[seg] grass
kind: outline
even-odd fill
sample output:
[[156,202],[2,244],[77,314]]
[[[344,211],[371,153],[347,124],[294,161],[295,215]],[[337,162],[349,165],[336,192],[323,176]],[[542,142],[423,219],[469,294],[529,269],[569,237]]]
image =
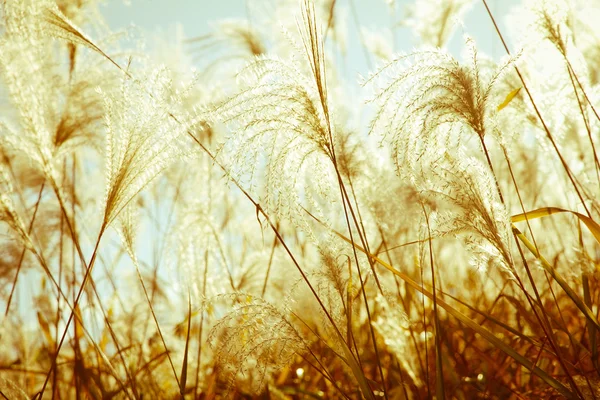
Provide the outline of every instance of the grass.
[[[200,67],[195,71],[181,64],[175,72],[106,28],[94,2],[9,0],[4,2],[0,62],[4,97],[0,147],[0,304],[4,309],[0,331],[0,394],[6,399],[180,399],[261,398],[296,399],[555,398],[594,399],[600,397],[599,329],[600,167],[596,150],[600,121],[597,111],[597,29],[585,21],[599,10],[587,3],[535,0],[518,5],[507,25],[522,37],[517,49],[510,49],[486,1],[484,7],[508,55],[498,62],[481,54],[474,39],[465,35],[465,57],[459,60],[445,48],[456,27],[452,20],[468,12],[468,1],[416,0],[408,13],[390,1],[390,14],[403,16],[420,44],[412,53],[393,54],[361,28],[354,2],[304,0],[293,4],[294,16],[285,15],[287,1],[273,2],[280,29],[265,15],[258,21],[222,21],[210,34],[183,42]],[[349,7],[368,62],[379,61],[358,88],[344,79],[343,7]]]

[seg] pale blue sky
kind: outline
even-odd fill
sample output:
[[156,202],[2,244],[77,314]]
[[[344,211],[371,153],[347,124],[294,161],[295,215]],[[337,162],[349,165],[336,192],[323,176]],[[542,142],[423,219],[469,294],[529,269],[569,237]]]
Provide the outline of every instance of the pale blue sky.
[[[192,37],[208,33],[210,29],[210,23],[223,18],[246,18],[249,9],[256,13],[256,4],[262,0],[131,0],[127,6],[122,0],[109,0],[100,8],[111,28],[117,30],[125,28],[133,24],[148,32],[174,32],[173,27],[178,23],[182,25],[185,36]],[[476,0],[464,18],[465,31],[475,39],[479,50],[497,59],[504,55],[504,51],[481,0]],[[371,29],[390,26],[392,20],[384,0],[339,0],[338,6],[348,8],[350,1],[354,1],[361,26]],[[355,23],[348,9],[346,24],[348,31],[348,63],[354,71],[347,72],[365,74],[369,71],[360,44]],[[504,21],[507,12],[518,0],[488,0],[488,3],[495,14],[502,29],[506,31]],[[397,34],[398,51],[409,51],[416,44],[407,29],[399,28]],[[459,28],[455,33],[448,47],[454,54],[458,55],[463,45],[462,35]],[[404,6],[413,2],[409,0],[397,0],[400,12],[396,20],[401,19]]]

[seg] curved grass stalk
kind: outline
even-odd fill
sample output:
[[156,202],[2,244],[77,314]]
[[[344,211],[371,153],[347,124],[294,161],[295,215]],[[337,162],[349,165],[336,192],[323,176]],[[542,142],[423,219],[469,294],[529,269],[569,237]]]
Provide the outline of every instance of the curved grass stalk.
[[542,266],[556,281],[571,299],[582,312],[590,322],[600,329],[600,324],[594,314],[581,298],[570,287],[566,281],[546,259],[541,255],[537,249],[521,231],[512,224],[512,229],[516,236],[539,261],[540,261]]
[[[450,305],[440,298],[436,297],[437,304],[454,317],[480,335],[493,346],[500,350],[537,376],[564,396],[569,399],[578,399],[579,397],[565,386],[559,381],[540,368],[499,339],[491,332]],[[380,265],[401,279],[414,289],[433,300],[434,295],[407,275],[398,270],[375,255],[370,254],[364,249],[340,233],[332,231],[339,237],[346,242],[372,259]]]

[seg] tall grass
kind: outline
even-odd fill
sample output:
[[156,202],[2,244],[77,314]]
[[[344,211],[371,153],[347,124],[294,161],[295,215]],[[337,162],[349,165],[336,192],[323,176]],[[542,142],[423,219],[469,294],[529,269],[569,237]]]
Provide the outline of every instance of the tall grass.
[[[600,5],[586,1],[528,0],[508,13],[508,32],[504,32],[486,0],[481,5],[507,55],[498,61],[481,53],[475,40],[464,33],[464,57],[455,56],[446,47],[472,2],[417,0],[406,9],[388,1],[389,12],[412,30],[419,46],[411,52],[395,54],[397,24],[393,23],[391,35],[362,29],[355,3],[332,0],[264,1],[250,20],[221,20],[209,34],[179,43],[198,68],[192,69],[184,57],[172,68],[156,62],[161,56],[136,45],[132,34],[110,32],[94,1],[7,0],[3,2],[0,66],[3,87],[0,151],[0,394],[6,399],[155,399],[278,398],[283,399],[600,398],[599,320],[600,206],[598,29],[591,16],[600,14]],[[348,82],[344,54],[349,45],[359,46],[372,70],[357,82]],[[347,43],[344,30],[355,30],[362,43]],[[509,48],[508,34],[518,38]]]

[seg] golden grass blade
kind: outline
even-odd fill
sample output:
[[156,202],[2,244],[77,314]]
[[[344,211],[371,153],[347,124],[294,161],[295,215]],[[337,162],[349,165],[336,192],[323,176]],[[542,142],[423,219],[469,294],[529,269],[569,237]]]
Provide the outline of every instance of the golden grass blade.
[[[589,336],[589,343],[592,354],[592,360],[594,367],[598,370],[600,369],[598,353],[599,351],[597,343],[597,330],[594,324],[588,320],[587,323],[587,328]],[[587,306],[591,308],[592,306],[592,302],[591,291],[588,274],[584,273],[582,276],[582,284],[584,295],[584,301]]]
[[191,298],[188,292],[188,320],[187,333],[184,354],[182,365],[181,375],[180,382],[180,398],[183,399],[185,398],[185,394],[187,377],[188,354],[189,348],[191,325],[192,314],[191,305]]
[[569,213],[574,215],[583,223],[584,223],[593,235],[597,242],[600,243],[600,225],[587,216],[577,212],[555,207],[545,207],[512,216],[511,219],[512,223],[528,220],[540,218],[559,213]]
[[503,322],[494,317],[488,313],[477,309],[459,298],[450,294],[446,292],[440,292],[445,296],[451,298],[455,301],[466,307],[473,312],[478,314],[484,317],[484,322],[488,321],[506,330],[520,339],[529,343],[537,347],[541,347],[541,343],[537,342],[530,337],[522,333]]
[[[545,269],[549,271],[552,276],[556,280],[587,318],[587,328],[589,336],[592,360],[596,368],[598,368],[598,359],[597,330],[600,326],[591,309],[592,305],[590,294],[589,280],[585,274],[582,279],[582,283],[584,294],[583,302],[576,293],[572,291],[565,281],[543,257],[536,251],[535,246],[531,245],[523,234],[516,234],[519,238],[528,248],[542,263]],[[558,213],[569,213],[575,215],[590,231],[598,243],[600,243],[600,226],[593,220],[589,217],[580,213],[556,207],[544,207],[520,214],[515,215],[511,217],[513,223],[532,219],[541,218]]]
[[48,342],[49,348],[53,348],[55,345],[55,341],[50,331],[50,327],[43,314],[38,311],[37,314],[37,319],[46,340]]
[[65,40],[74,44],[79,44],[89,48],[104,56],[110,61],[114,63],[87,35],[65,16],[55,4],[44,7],[43,18],[47,26],[47,34],[54,37]]
[[546,259],[540,254],[536,248],[522,232],[513,225],[512,226],[513,231],[519,239],[537,259],[541,262],[542,266],[557,282],[576,305],[588,319],[591,322],[598,328],[600,328],[600,324],[591,310],[585,304],[581,298],[571,289],[566,281]]
[[341,338],[340,342],[343,348],[345,356],[343,360],[351,369],[353,374],[358,381],[359,386],[364,397],[368,400],[375,400],[375,398],[367,379],[364,374],[361,368],[356,361],[350,349],[345,341]]
[[[548,374],[522,355],[496,337],[494,334],[453,307],[438,297],[436,303],[451,315],[483,337],[483,338],[537,376],[564,396],[573,399],[578,398],[571,391],[560,382]],[[403,280],[414,289],[420,292],[431,299],[433,299],[433,295],[427,290],[421,287],[418,283],[414,281],[407,275],[397,270],[377,257],[372,256],[376,262]],[[355,245],[361,251],[366,254],[363,249]]]
[[4,399],[22,400],[29,399],[26,393],[14,382],[4,378],[0,375],[0,393]]
[[505,108],[517,95],[520,92],[521,88],[520,86],[519,88],[512,90],[506,97],[502,103],[497,106],[497,110],[498,112]]
[[[576,395],[560,382],[513,349],[499,339],[491,332],[459,311],[443,300],[436,297],[437,304],[465,325],[473,330],[495,347],[500,350],[537,376],[568,399],[577,399]],[[404,281],[414,289],[433,300],[433,294],[424,288],[407,275],[399,271],[378,257],[369,253],[364,249],[337,231],[332,230],[336,235],[369,257],[375,262],[382,266]],[[324,223],[309,213],[316,221],[325,226]]]

